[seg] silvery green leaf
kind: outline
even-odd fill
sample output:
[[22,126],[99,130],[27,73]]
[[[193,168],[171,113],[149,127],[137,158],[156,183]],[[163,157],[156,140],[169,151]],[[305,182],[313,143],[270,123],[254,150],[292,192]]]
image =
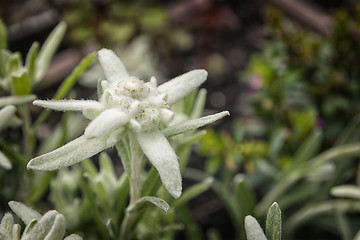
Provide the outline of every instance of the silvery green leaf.
[[337,186],[332,188],[330,191],[333,196],[338,197],[347,198],[360,199],[360,187],[352,185],[344,185],[340,186]]
[[123,112],[116,108],[111,108],[106,110],[101,113],[93,120],[90,123],[86,129],[84,135],[89,138],[94,137],[100,137],[108,134],[120,126],[126,124],[129,120],[130,119],[129,115]]
[[6,238],[4,239],[11,239],[12,235],[13,225],[14,227],[14,221],[13,216],[9,213],[5,213],[5,214],[2,219],[0,225],[0,237],[3,236]]
[[103,70],[107,80],[110,82],[121,81],[119,80],[124,80],[129,77],[129,75],[121,60],[117,57],[113,51],[108,49],[101,49],[98,53],[98,58]]
[[256,219],[250,215],[249,215],[245,217],[245,228],[246,232],[247,240],[267,240],[267,239],[262,229]]
[[0,110],[0,129],[2,129],[9,125],[9,120],[13,117],[16,111],[16,108],[14,106],[10,105],[9,105]]
[[64,236],[66,227],[66,224],[64,216],[62,214],[58,214],[55,218],[54,222],[51,228],[44,239],[45,240],[62,240]]
[[41,214],[29,207],[22,203],[14,201],[10,201],[8,204],[12,210],[25,224],[26,225],[30,224],[34,219],[37,220],[38,220],[41,218]]
[[38,221],[34,220],[28,225],[34,225],[30,228],[28,228],[25,235],[23,234],[22,240],[23,240],[44,239],[49,232],[53,227],[56,218],[59,214],[56,210],[51,210],[44,214]]
[[182,183],[178,159],[173,149],[168,141],[162,133],[155,131],[147,133],[148,132],[137,133],[137,139],[141,148],[150,161],[158,171],[161,179],[166,188],[173,197],[176,198],[180,197],[182,189]]
[[36,65],[36,59],[39,48],[39,44],[36,42],[34,42],[28,52],[26,57],[25,64],[26,69],[28,74],[29,80],[31,86],[33,85],[35,81]]
[[168,203],[164,200],[159,198],[149,196],[145,196],[136,201],[136,203],[128,208],[128,211],[131,211],[138,210],[144,203],[149,202],[153,204],[161,209],[166,212],[170,209],[170,207]]
[[35,100],[33,103],[34,105],[59,111],[82,111],[85,109],[103,109],[103,105],[97,101],[91,100]]
[[207,76],[207,71],[200,69],[196,69],[198,70],[193,70],[184,74],[181,75],[169,81],[164,83],[158,87],[158,90],[162,93],[166,94],[167,96],[167,103],[171,105],[178,101],[182,99],[202,84],[206,80]]
[[266,219],[266,235],[268,239],[269,240],[281,240],[282,223],[281,216],[281,211],[279,206],[276,202],[274,203],[273,203],[269,209]]
[[66,24],[64,22],[60,22],[50,34],[41,48],[38,55],[36,62],[36,67],[35,82],[37,82],[41,80],[45,74],[52,58],[56,51],[65,33],[66,28]]
[[31,234],[32,229],[35,227],[38,222],[38,221],[34,219],[35,220],[33,220],[28,224],[26,226],[22,235],[22,239],[21,237],[22,240],[26,238],[28,234]]
[[196,129],[203,126],[214,122],[230,114],[227,110],[216,114],[210,115],[196,119],[185,121],[169,127],[161,131],[166,137],[172,136]]
[[12,240],[20,240],[21,236],[21,226],[18,224],[14,224],[12,231]]
[[63,239],[66,240],[82,240],[84,239],[80,236],[76,234],[72,234]]
[[9,105],[17,105],[22,104],[33,101],[37,97],[34,95],[28,95],[26,96],[16,96],[0,97],[0,107],[3,107]]
[[27,166],[28,169],[41,170],[49,171],[69,166],[75,164],[96,154],[100,152],[108,147],[106,143],[108,137],[107,135],[97,138],[88,138],[83,135],[78,138],[55,150],[35,158],[30,161]]

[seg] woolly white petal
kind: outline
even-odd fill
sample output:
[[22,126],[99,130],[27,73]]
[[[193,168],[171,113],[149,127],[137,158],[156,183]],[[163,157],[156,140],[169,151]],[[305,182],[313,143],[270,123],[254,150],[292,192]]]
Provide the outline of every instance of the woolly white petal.
[[112,50],[106,49],[102,49],[98,51],[98,58],[103,70],[107,80],[111,82],[118,81],[125,79],[129,77],[129,75],[121,60],[115,54]]
[[141,148],[150,161],[159,173],[161,179],[166,188],[173,197],[176,198],[180,197],[182,190],[181,175],[179,166],[178,159],[173,149],[163,134],[159,132],[151,132],[147,133],[143,132],[141,133],[137,133],[137,138]]
[[92,109],[90,108],[98,109],[104,106],[100,103],[100,102],[92,100],[35,100],[34,102],[33,100],[33,105],[39,106],[59,111],[82,111],[86,109]]
[[127,123],[129,121],[130,117],[125,113],[115,108],[111,108],[104,111],[99,115],[92,121],[90,123],[85,130],[85,131],[84,135],[89,138],[94,137],[99,137],[105,135],[106,135],[112,131],[116,128]]
[[100,152],[108,147],[112,147],[106,144],[108,135],[98,138],[93,138],[89,139],[83,135],[78,138],[55,150],[30,160],[27,166],[28,169],[41,170],[49,171],[69,166],[75,164],[96,154]]
[[185,132],[193,130],[203,126],[214,122],[230,114],[227,110],[222,112],[195,119],[186,121],[180,123],[162,130],[162,133],[167,137],[176,135]]
[[198,87],[206,80],[207,76],[207,71],[200,69],[196,70],[193,70],[177,77],[169,81],[164,83],[158,87],[158,89],[161,93],[165,93],[167,96],[167,101],[170,105],[182,99],[186,96],[192,91]]

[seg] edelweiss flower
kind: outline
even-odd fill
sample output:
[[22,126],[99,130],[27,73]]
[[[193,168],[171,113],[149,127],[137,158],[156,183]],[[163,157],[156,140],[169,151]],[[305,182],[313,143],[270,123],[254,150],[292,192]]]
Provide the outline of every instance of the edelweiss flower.
[[101,95],[99,101],[89,100],[62,100],[58,101],[52,100],[45,101],[36,99],[32,104],[61,111],[81,111],[86,118],[92,120],[85,130],[84,135],[51,152],[32,159],[28,164],[28,168],[40,170],[52,170],[72,165],[92,156],[107,148],[114,146],[122,137],[126,136],[126,131],[131,131],[135,136],[142,150],[159,173],[161,179],[167,190],[176,198],[180,196],[182,191],[180,170],[176,154],[166,138],[187,131],[192,130],[215,121],[229,114],[227,111],[197,119],[187,121],[164,129],[159,128],[162,124],[167,123],[173,118],[174,113],[170,110],[170,106],[183,98],[207,79],[207,72],[203,70],[194,70],[173,79],[159,86],[155,78],[151,78],[149,82],[144,82],[128,74],[120,59],[110,50],[104,49],[98,51],[98,58],[107,79],[101,82],[100,91]]

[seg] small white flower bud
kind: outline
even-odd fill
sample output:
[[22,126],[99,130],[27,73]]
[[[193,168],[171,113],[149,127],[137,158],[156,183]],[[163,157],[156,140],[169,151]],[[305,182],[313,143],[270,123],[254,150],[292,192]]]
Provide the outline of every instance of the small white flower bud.
[[168,109],[164,108],[160,109],[160,118],[162,123],[166,123],[172,120],[174,116],[174,112]]

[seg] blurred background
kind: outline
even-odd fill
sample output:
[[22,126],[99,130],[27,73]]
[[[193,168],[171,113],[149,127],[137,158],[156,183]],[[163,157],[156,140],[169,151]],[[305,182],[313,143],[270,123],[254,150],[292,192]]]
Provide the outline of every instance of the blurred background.
[[[248,214],[253,214],[263,221],[267,208],[276,200],[283,212],[285,239],[353,239],[360,227],[359,206],[346,208],[334,201],[347,196],[332,194],[330,189],[343,184],[358,187],[359,170],[357,158],[337,162],[333,161],[314,165],[314,171],[304,171],[292,178],[301,164],[307,164],[303,169],[311,169],[307,163],[325,150],[359,141],[360,83],[360,6],[357,0],[205,0],[164,1],[148,0],[131,1],[99,0],[0,0],[0,17],[7,27],[8,35],[8,47],[12,52],[19,51],[24,57],[34,41],[43,42],[55,26],[62,20],[67,24],[66,34],[44,78],[34,91],[42,99],[51,98],[62,80],[69,74],[85,55],[104,47],[112,49],[118,54],[131,74],[145,80],[155,75],[160,83],[195,68],[205,68],[209,73],[208,81],[202,86],[207,89],[205,114],[229,109],[231,116],[217,122],[197,144],[189,164],[190,170],[183,173],[192,177],[184,180],[185,187],[202,178],[196,171],[200,169],[204,176],[212,176],[216,179],[214,187],[189,202],[191,214],[204,236],[220,237],[210,239],[244,239],[243,218]],[[95,65],[77,82],[73,95],[77,98],[87,98],[93,95],[99,78],[99,66]],[[179,233],[178,238],[182,239],[186,233]],[[225,198],[234,199],[236,205]],[[358,197],[351,203],[358,204]]]

